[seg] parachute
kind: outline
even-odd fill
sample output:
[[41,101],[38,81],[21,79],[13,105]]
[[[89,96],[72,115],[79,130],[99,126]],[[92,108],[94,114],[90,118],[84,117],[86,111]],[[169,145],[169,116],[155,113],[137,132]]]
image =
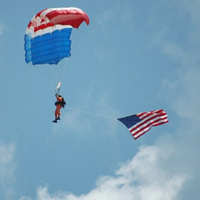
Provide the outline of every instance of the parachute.
[[[43,64],[52,65],[57,65],[62,59],[67,58],[68,59],[71,55],[71,41],[70,37],[72,33],[72,28],[78,29],[80,25],[84,22],[89,26],[89,18],[87,14],[79,8],[71,7],[62,7],[60,8],[51,8],[45,9],[33,16],[27,27],[24,38],[25,59],[26,63],[34,65],[45,65]],[[51,83],[56,92],[56,94],[60,92],[61,83],[61,79],[55,81],[58,82],[56,89],[54,86],[56,84]],[[55,68],[53,75],[58,78],[58,68]],[[66,66],[60,69],[63,71],[62,78],[65,71]],[[51,81],[52,81],[52,77],[50,77]]]
[[88,26],[89,24],[89,18],[87,14],[83,11],[81,9],[72,7],[66,8],[51,8],[43,10],[38,13],[32,18],[27,27],[24,39],[25,43],[24,45],[25,53],[25,62],[35,65],[40,64],[57,64],[64,58],[71,56],[71,43],[70,36],[73,28],[79,29],[78,28],[84,20]]

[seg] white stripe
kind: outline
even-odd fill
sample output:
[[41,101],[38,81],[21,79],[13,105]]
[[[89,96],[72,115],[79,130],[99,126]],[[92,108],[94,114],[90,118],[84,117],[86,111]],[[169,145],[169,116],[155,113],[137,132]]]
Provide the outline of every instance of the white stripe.
[[141,135],[145,133],[146,132],[151,129],[152,126],[148,127],[142,131],[141,130],[138,134],[134,135],[132,134],[134,138],[136,138]]
[[[155,123],[158,124],[156,123],[163,122],[167,119],[161,119],[166,117],[167,116],[159,116],[155,118],[154,118],[151,120],[144,123],[146,124],[140,125],[145,122],[143,121],[149,120],[147,119],[153,117],[151,116],[147,117],[146,119],[139,122],[130,128],[129,127],[129,131],[133,134],[135,133],[144,127],[149,126],[149,124],[150,124],[158,119],[160,119],[159,122],[157,122]],[[130,131],[134,128],[136,128],[135,130],[134,131]],[[135,127],[139,127],[137,128]]]
[[151,113],[158,112],[160,110],[153,110],[155,111],[143,112],[135,114],[137,115],[141,115],[141,114],[145,115]]
[[81,9],[74,7],[62,7],[60,8],[50,8],[44,11],[39,15],[43,16],[47,16],[45,15],[48,14],[48,13],[53,11],[56,10],[76,10],[83,11]]
[[[140,124],[141,124],[145,121],[150,119],[148,118],[152,118],[154,116],[151,115],[149,116],[144,119],[143,119],[139,122],[133,126],[129,128],[129,131],[134,128],[138,126],[140,126]],[[167,116],[157,116],[157,117],[151,120],[151,121],[154,120],[158,119],[159,118],[163,118]],[[155,114],[154,118],[156,116]]]
[[168,122],[168,119],[164,119],[162,120],[158,121],[160,122],[154,123],[154,126],[159,125],[159,124],[164,122],[164,123]]
[[134,138],[136,138],[141,135],[143,134],[152,128],[152,126],[156,126],[154,125],[159,124],[162,122],[166,122],[165,123],[169,121],[167,119],[163,119],[165,120],[160,121],[153,125],[147,126],[148,127],[144,129],[141,131],[137,133],[139,134],[134,135],[134,134],[132,131],[131,134],[132,134]]
[[[136,115],[138,115],[143,114],[139,117],[141,119],[146,118],[144,117],[151,113],[152,115],[156,115],[164,113],[165,115],[166,113],[165,112],[158,110],[156,110],[154,111],[142,113],[144,114],[141,113]],[[158,113],[158,111],[159,111],[159,112]]]
[[[26,30],[26,34],[29,35],[33,35],[31,36],[35,37],[39,35],[42,35],[40,34],[33,34],[34,28],[35,27],[39,26],[40,25],[45,24],[51,21],[46,17],[46,13],[47,14],[52,11],[57,10],[77,10],[82,11],[81,9],[74,7],[63,7],[59,8],[50,8],[46,10],[44,10],[41,14],[40,12],[40,16],[35,17],[37,16],[35,14],[31,20],[32,25],[28,28]],[[46,21],[42,22],[41,21],[43,20],[42,19]],[[68,27],[71,28],[71,26]],[[59,28],[60,30],[62,29],[60,28]]]
[[68,25],[58,25],[50,27],[40,30],[39,30],[36,32],[35,33],[33,29],[32,31],[32,27],[28,28],[27,27],[26,34],[26,35],[30,36],[32,38],[36,38],[34,37],[40,36],[47,33],[51,33],[56,30],[61,30],[67,28],[72,28],[72,26]]

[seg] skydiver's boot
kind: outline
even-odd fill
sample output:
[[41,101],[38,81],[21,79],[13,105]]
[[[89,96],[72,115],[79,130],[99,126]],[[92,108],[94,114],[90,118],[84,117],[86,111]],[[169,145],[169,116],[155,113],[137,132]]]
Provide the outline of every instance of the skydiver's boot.
[[57,123],[57,119],[56,119],[52,122]]
[[60,120],[60,116],[58,116],[56,120]]

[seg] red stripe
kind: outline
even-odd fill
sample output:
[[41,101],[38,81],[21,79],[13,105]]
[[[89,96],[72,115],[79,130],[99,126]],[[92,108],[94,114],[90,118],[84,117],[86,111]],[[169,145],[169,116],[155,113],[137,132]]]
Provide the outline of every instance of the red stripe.
[[[42,16],[42,18],[46,17],[47,18],[55,25],[57,24],[64,25],[70,25],[75,28],[78,28],[83,21],[85,21],[88,26],[89,24],[89,18],[87,14],[83,11],[79,9],[73,8],[74,9],[64,8],[66,9],[62,8],[64,9],[60,9],[47,12],[45,16]],[[40,17],[43,12],[49,9],[44,9],[35,15],[35,17],[29,22],[28,27],[29,29],[31,26],[35,27],[35,26],[32,22],[35,18]],[[36,31],[44,28],[44,25],[38,24],[40,25],[37,25]],[[41,19],[41,23],[42,22],[45,20]],[[52,25],[47,25],[47,27],[51,26]]]
[[87,24],[88,26],[89,22],[89,17],[83,12],[78,11],[80,10],[73,11],[75,10],[55,10],[51,12],[47,14],[46,13],[46,17],[55,24],[68,25],[70,25],[74,27],[74,28],[78,28],[83,21],[85,21]]
[[155,111],[145,112],[137,114],[137,116],[141,119],[142,119],[149,116],[150,115],[154,114],[155,116],[155,114],[159,116],[160,115],[164,115],[165,113],[165,115],[167,114],[163,111],[165,110],[157,110]]
[[[131,135],[137,135],[138,133],[143,131],[144,129],[149,128],[149,130],[152,126],[157,126],[168,122],[168,120],[164,122],[165,121],[159,122],[161,120],[159,119],[157,120],[156,120],[153,122],[147,125],[142,128],[139,128],[139,130],[133,134]],[[153,124],[157,122],[158,122],[160,123],[158,123],[155,125]],[[131,134],[133,131],[133,130],[130,130]],[[135,127],[134,130],[136,129],[139,127]],[[166,118],[162,120],[168,119]]]
[[143,135],[147,132],[149,131],[149,129],[139,135],[137,136],[132,135],[135,140],[142,136]]
[[[132,134],[132,135],[135,140],[143,135],[150,130],[150,128],[148,129],[144,132],[140,134],[138,136],[134,136],[137,134]],[[162,122],[156,125],[153,126],[161,125],[168,122],[168,119],[166,122]]]
[[[155,118],[159,117],[157,116],[159,115],[155,115],[151,117],[151,118],[144,120],[141,121],[143,122],[138,125],[136,123],[137,126],[131,129],[130,131],[132,132],[139,127],[154,119]],[[160,118],[156,120],[155,120],[152,122],[151,123],[152,125],[155,121],[156,122],[160,120],[162,120],[168,117],[165,115],[164,114],[162,119],[160,119]],[[150,116],[149,114],[148,116]],[[160,116],[162,116],[161,114]]]
[[157,126],[168,122],[170,121],[166,120],[167,118],[168,117],[162,119],[167,121],[156,123],[158,124],[154,124],[153,126]]
[[39,31],[37,30],[42,30],[46,28],[54,26],[54,24],[52,23],[46,23],[48,24],[43,24],[39,26],[34,28],[34,32]]
[[[168,122],[168,120],[166,121],[159,122],[161,120],[159,119],[157,120],[156,120],[152,123],[149,124],[144,127],[139,129],[138,131],[133,134],[132,133],[132,131],[130,131],[132,135],[134,138],[138,138],[139,137],[148,131],[153,127],[151,126],[156,126],[161,125]],[[148,129],[146,131],[142,133],[143,130],[146,129]],[[162,120],[168,119],[167,118],[167,117],[163,119]],[[158,122],[160,123],[155,124],[153,124],[157,122]],[[141,134],[138,133],[140,133],[141,131]],[[137,135],[139,136],[136,136]]]
[[46,10],[48,9],[45,9],[36,14],[35,18],[38,17],[40,17],[41,13],[45,11]]

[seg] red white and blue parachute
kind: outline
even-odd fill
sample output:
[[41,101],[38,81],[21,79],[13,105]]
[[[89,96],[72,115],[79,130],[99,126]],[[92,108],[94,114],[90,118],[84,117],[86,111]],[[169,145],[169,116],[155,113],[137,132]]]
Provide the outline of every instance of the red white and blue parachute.
[[79,29],[78,28],[84,20],[88,26],[89,24],[89,18],[87,14],[83,11],[81,9],[72,7],[67,8],[51,8],[43,10],[35,15],[31,20],[28,25],[25,35],[24,39],[25,43],[24,45],[25,51],[25,60],[26,62],[34,65],[39,64],[56,64],[64,58],[70,57],[71,53],[70,54],[71,48],[71,42],[70,37],[73,28]]

